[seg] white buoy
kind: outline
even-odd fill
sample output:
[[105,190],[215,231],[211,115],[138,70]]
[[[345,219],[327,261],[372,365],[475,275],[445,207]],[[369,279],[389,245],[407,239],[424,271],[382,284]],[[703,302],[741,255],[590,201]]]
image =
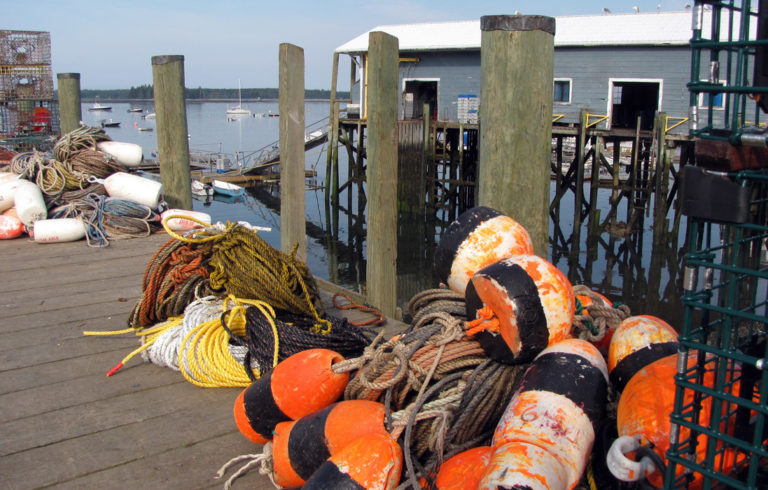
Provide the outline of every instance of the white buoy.
[[42,192],[37,185],[29,181],[21,180],[15,192],[14,203],[19,219],[28,227],[32,225],[37,221],[47,218],[47,209]]
[[119,163],[127,167],[137,167],[143,160],[143,151],[141,146],[133,143],[110,141],[104,141],[97,144],[97,148],[111,157]]
[[153,180],[122,172],[117,172],[104,179],[103,184],[109,196],[145,205],[153,209],[157,208],[163,188],[162,184]]
[[211,225],[211,216],[207,213],[178,209],[171,209],[164,211],[161,215],[161,222],[172,231],[188,231],[203,228]]
[[57,219],[45,219],[36,221],[30,233],[35,242],[42,243],[66,242],[79,240],[84,238],[86,234],[86,229],[83,221],[79,218],[59,218]]
[[16,190],[26,180],[20,179],[15,179],[13,180],[8,180],[0,183],[0,213],[14,206]]

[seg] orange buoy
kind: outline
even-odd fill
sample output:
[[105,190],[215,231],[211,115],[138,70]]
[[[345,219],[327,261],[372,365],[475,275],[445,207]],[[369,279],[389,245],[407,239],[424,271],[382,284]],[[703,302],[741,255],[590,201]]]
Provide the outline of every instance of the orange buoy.
[[22,235],[24,231],[24,224],[18,219],[9,215],[0,215],[0,239],[13,239]]
[[241,392],[234,404],[234,416],[238,428],[245,437],[258,444],[263,444],[272,439],[273,431],[278,423],[299,418],[326,407],[337,400],[343,393],[349,378],[349,373],[335,374],[331,365],[344,360],[343,356],[331,350],[317,348],[299,352],[283,360],[274,368]]
[[614,333],[609,347],[608,366],[611,382],[617,391],[622,391],[627,383],[635,373],[654,361],[677,352],[677,332],[667,323],[662,319],[649,315],[640,315],[627,318],[619,325]]
[[528,362],[546,347],[554,344],[570,336],[575,308],[575,299],[571,283],[554,265],[535,255],[516,255],[497,262],[478,271],[472,278],[466,290],[467,318],[471,320],[466,334],[475,337],[489,356],[495,360],[506,363]]
[[[624,481],[637,481],[645,476],[652,485],[661,488],[663,474],[652,464],[652,460],[636,462],[627,458],[622,454],[636,450],[640,445],[651,449],[666,463],[666,453],[670,446],[671,414],[674,408],[676,387],[673,379],[678,369],[678,354],[673,354],[654,361],[641,369],[627,382],[619,400],[617,411],[617,427],[620,438],[613,442],[607,458],[608,469],[618,478]],[[709,427],[712,420],[720,421],[714,430],[720,432],[733,431],[735,415],[727,412],[729,404],[723,404],[722,413],[712,418],[712,397],[704,397],[700,402],[698,419],[692,422],[703,427]],[[687,426],[679,426],[679,441],[693,439],[696,444],[696,459],[700,464],[705,460],[707,449],[713,443],[704,432],[694,437]],[[733,449],[718,448],[716,466],[724,473],[728,473],[736,461]],[[729,370],[725,384],[731,386],[731,394],[738,397],[740,372],[737,365]],[[715,383],[715,369],[705,371],[702,381],[703,386],[713,387]],[[683,405],[687,406],[694,403],[694,390],[685,390]],[[702,474],[695,474],[688,487],[692,489],[701,487]],[[696,368],[698,355],[691,351],[688,358],[688,369]],[[687,470],[682,466],[677,466],[677,477]],[[636,444],[629,444],[633,438]]]
[[476,490],[489,464],[492,451],[492,448],[488,446],[480,446],[462,452],[455,455],[444,462],[439,468],[436,479],[435,484],[438,490]]
[[332,455],[315,471],[302,487],[303,490],[340,489],[352,489],[383,490],[394,489],[399,483],[402,470],[402,450],[398,443],[387,434],[374,433],[362,436],[354,440]]
[[495,430],[492,443],[493,450],[488,467],[478,488],[533,488],[562,489],[573,488],[583,476],[595,438],[595,426],[602,417],[607,390],[607,370],[603,357],[591,343],[578,339],[566,339],[544,350],[536,357],[524,376],[520,387],[511,400]]
[[437,275],[450,289],[463,294],[471,277],[479,270],[502,259],[515,255],[533,253],[533,245],[529,234],[525,228],[514,220],[498,211],[487,207],[479,206],[462,213],[445,231],[436,249],[434,262]]
[[273,474],[276,484],[285,487],[300,486],[328,459],[354,440],[365,435],[378,433],[389,436],[384,427],[385,408],[381,403],[365,400],[347,400],[333,404],[296,420],[277,424],[273,441]]

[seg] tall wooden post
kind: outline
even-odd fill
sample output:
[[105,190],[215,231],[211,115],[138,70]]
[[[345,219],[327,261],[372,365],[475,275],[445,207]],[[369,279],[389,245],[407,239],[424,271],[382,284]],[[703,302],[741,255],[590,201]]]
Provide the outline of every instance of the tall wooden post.
[[547,258],[549,187],[555,18],[541,16],[481,16],[481,69],[480,150],[478,197],[479,204],[497,209],[521,223],[530,233],[536,254]]
[[302,48],[288,43],[281,43],[279,47],[279,111],[280,115],[279,132],[280,167],[281,179],[280,187],[281,205],[281,247],[284,252],[289,252],[298,243],[297,256],[302,261],[306,260],[305,178],[304,144],[305,112],[304,52]]
[[61,135],[78,128],[82,119],[80,84],[80,73],[57,73],[58,90],[59,112],[60,125]]
[[154,96],[161,181],[164,188],[164,197],[170,208],[192,209],[190,165],[186,111],[184,93],[184,57],[180,55],[163,55],[152,57]]
[[330,100],[329,127],[327,157],[325,191],[325,199],[326,203],[330,203],[331,191],[331,178],[333,170],[332,166],[334,161],[338,162],[338,142],[339,120],[339,107],[336,99],[339,57],[339,52],[333,52],[332,73]]
[[368,301],[377,306],[388,316],[396,317],[397,201],[397,108],[398,98],[397,93],[399,45],[397,38],[383,32],[371,32],[369,38],[367,113],[368,117],[367,178],[369,197],[368,204],[367,257],[366,280]]

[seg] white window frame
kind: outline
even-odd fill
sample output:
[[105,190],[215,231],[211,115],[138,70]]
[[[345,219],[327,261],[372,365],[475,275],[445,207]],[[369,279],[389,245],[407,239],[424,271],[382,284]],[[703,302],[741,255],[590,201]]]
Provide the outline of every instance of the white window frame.
[[[572,78],[559,77],[553,79],[553,104],[560,105],[568,105],[572,104],[573,82]],[[569,87],[568,96],[568,102],[558,101],[554,101],[554,87],[556,82],[568,82],[568,89]]]
[[662,112],[663,108],[662,104],[664,88],[664,79],[660,78],[609,78],[607,105],[606,114],[608,117],[606,125],[606,129],[610,130],[611,128],[614,88],[615,83],[657,83],[659,86],[659,92],[657,104],[657,111]]
[[[702,92],[698,94],[698,98],[697,105],[702,109],[709,109],[708,100],[708,93]],[[726,105],[727,95],[725,92],[721,92],[722,97],[721,100],[721,105],[716,105],[711,108],[717,110],[724,110]],[[722,80],[718,83],[725,88],[727,86],[725,80]]]

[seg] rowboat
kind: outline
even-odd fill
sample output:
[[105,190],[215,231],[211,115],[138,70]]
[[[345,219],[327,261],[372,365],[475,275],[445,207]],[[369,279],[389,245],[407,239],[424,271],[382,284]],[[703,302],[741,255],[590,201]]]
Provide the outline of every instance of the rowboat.
[[213,180],[212,182],[214,193],[220,194],[228,196],[240,196],[244,194],[245,190],[244,188],[238,185],[229,182],[218,180]]

